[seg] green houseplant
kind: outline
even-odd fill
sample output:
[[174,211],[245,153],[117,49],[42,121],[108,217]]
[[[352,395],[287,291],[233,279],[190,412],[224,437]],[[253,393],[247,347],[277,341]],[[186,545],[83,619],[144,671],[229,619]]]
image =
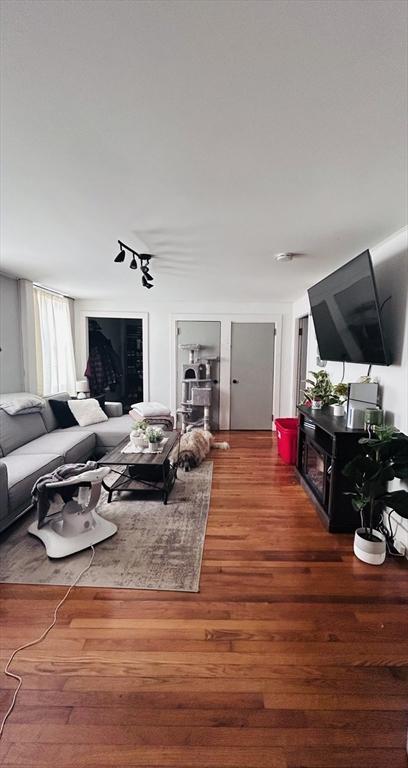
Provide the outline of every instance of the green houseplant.
[[328,373],[324,369],[316,372],[310,371],[310,374],[313,378],[306,379],[307,388],[304,391],[304,403],[310,404],[312,408],[317,409],[329,404],[333,389],[333,386]]
[[333,410],[333,416],[344,416],[344,403],[346,402],[348,394],[348,384],[343,382],[339,382],[338,384],[334,385],[332,390],[332,394],[330,398],[330,404]]
[[146,436],[146,431],[149,426],[148,421],[141,421],[139,422],[135,422],[132,426],[130,435],[130,439],[135,448],[139,450],[148,447],[148,440]]
[[[397,431],[393,426],[376,427],[371,436],[361,438],[359,442],[363,447],[363,452],[354,457],[343,469],[343,474],[354,484],[354,491],[350,492],[354,509],[360,513],[362,525],[355,533],[354,552],[359,559],[372,564],[380,564],[385,560],[386,540],[393,544],[391,516],[394,511],[402,517],[408,520],[408,491],[403,489],[389,490],[389,483],[396,478],[404,480],[408,479],[408,437]],[[388,529],[382,524],[384,511],[388,516]]]
[[156,427],[149,426],[146,430],[145,434],[147,439],[149,443],[149,448],[150,452],[156,452],[158,445],[161,441],[163,437],[163,433],[161,429]]

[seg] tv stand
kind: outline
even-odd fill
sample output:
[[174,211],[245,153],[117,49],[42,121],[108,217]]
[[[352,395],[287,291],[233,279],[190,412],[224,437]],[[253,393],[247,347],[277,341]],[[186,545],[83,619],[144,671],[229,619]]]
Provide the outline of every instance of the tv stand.
[[323,523],[329,532],[337,533],[344,532],[352,532],[361,525],[360,516],[352,507],[351,498],[344,493],[352,490],[352,486],[342,473],[344,466],[362,449],[358,442],[366,433],[362,430],[347,429],[345,417],[334,417],[330,408],[315,410],[305,406],[298,406],[299,416],[297,461],[296,468],[297,475],[302,485],[310,496]]

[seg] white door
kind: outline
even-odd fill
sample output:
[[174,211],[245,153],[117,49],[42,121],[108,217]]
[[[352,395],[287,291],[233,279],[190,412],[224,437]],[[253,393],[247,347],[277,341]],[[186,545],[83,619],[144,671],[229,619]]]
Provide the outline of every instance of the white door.
[[233,322],[231,332],[231,370],[230,429],[235,430],[268,430],[272,429],[273,411],[274,346],[275,336],[275,323],[250,323]]

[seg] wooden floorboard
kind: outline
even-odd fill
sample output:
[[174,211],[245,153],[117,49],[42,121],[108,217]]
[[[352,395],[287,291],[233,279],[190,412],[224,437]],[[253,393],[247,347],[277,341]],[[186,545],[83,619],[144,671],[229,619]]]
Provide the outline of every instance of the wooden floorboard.
[[[0,764],[6,768],[90,767],[189,768],[400,768],[407,765],[405,748],[407,728],[408,682],[408,563],[389,560],[379,569],[359,563],[352,554],[352,536],[328,534],[322,527],[310,501],[295,479],[294,470],[281,462],[269,432],[222,434],[231,444],[231,451],[214,451],[214,479],[199,594],[76,587],[61,611],[58,623],[43,644],[20,653],[12,668],[24,675],[24,684],[0,746]],[[41,586],[0,585],[1,657],[4,661],[14,647],[35,637],[46,626],[65,588]],[[0,678],[0,711],[7,709],[15,682]]]

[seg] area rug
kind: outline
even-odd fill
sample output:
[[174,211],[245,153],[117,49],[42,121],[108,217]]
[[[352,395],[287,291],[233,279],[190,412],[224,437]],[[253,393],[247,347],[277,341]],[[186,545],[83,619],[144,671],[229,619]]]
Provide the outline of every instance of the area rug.
[[[212,475],[212,462],[207,461],[190,473],[180,472],[166,506],[156,495],[140,500],[128,493],[114,496],[114,500],[108,505],[104,491],[97,509],[103,516],[117,524],[118,532],[111,538],[96,545],[94,562],[91,568],[81,579],[80,586],[198,592],[201,564],[210,499]],[[34,513],[29,513],[3,534],[0,546],[0,582],[57,585],[70,585],[89,560],[89,550],[58,560],[49,560],[41,541],[27,533],[28,526],[34,519]]]

